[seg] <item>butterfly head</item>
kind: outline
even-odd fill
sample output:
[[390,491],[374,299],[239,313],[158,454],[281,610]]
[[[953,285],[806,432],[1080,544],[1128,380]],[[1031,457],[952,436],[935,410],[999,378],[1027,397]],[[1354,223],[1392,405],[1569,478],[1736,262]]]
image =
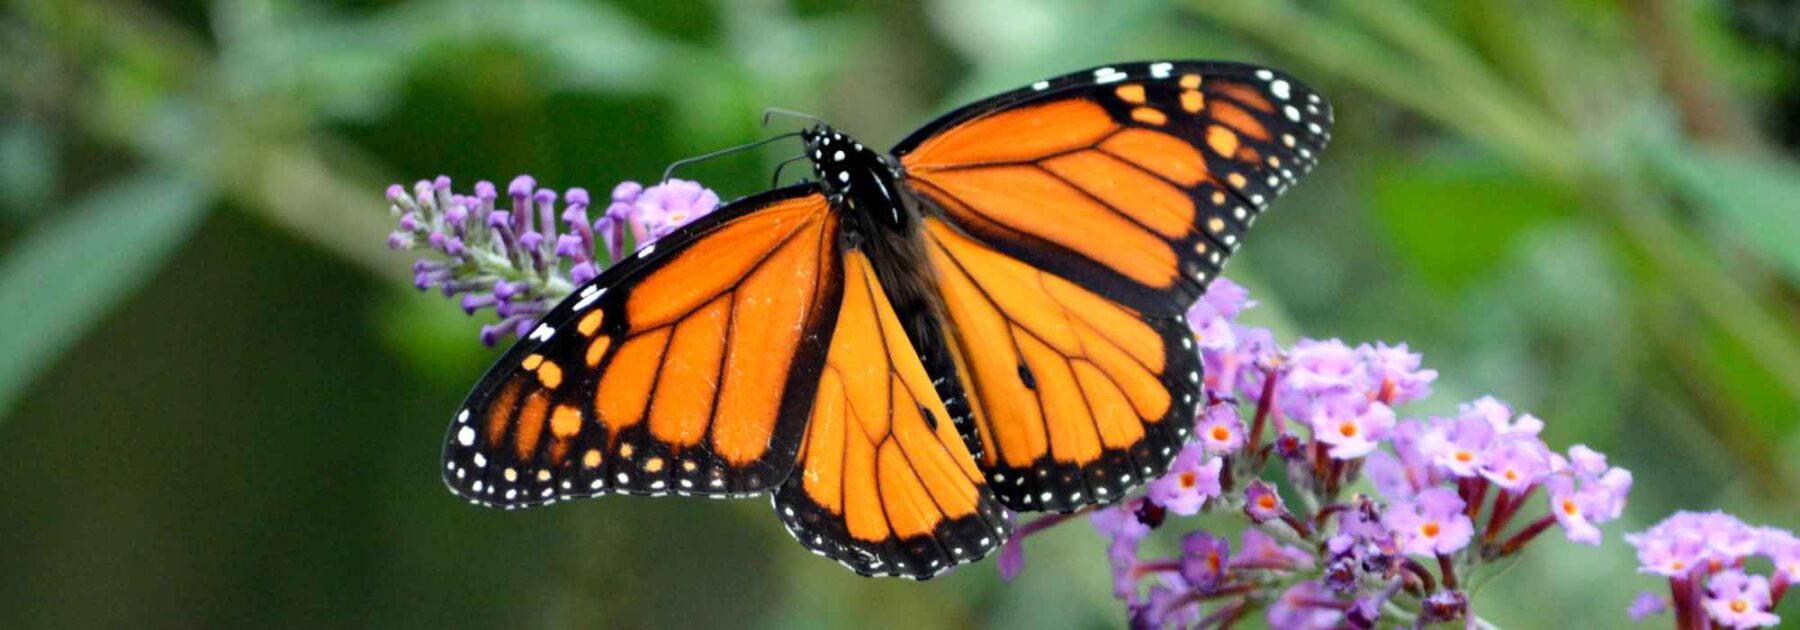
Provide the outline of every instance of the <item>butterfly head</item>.
[[854,139],[826,125],[820,124],[802,132],[807,156],[812,164],[814,173],[829,196],[842,198],[859,189],[886,183],[877,181],[890,170],[881,156]]

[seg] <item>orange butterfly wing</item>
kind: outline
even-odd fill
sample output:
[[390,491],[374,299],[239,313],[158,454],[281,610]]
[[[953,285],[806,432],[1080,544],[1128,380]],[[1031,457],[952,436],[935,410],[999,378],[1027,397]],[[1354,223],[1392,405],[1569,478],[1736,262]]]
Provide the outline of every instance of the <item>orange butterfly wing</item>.
[[737,202],[641,250],[574,293],[545,316],[536,330],[505,354],[474,389],[450,428],[444,447],[444,479],[454,493],[477,503],[514,507],[610,493],[743,495],[766,491],[783,482],[793,469],[843,282],[837,252],[838,218],[815,187],[799,185]]
[[1009,537],[1011,529],[938,394],[868,258],[858,249],[843,256],[844,294],[796,471],[774,495],[774,505],[792,534],[807,547],[865,575],[896,575],[920,579],[938,574],[955,565],[983,558]]
[[1235,64],[1185,62],[1119,65],[1060,77],[966,107],[924,128],[895,148],[911,190],[928,214],[924,231],[946,314],[945,331],[975,422],[982,467],[1001,501],[1011,509],[1069,511],[1115,499],[1164,471],[1186,440],[1201,394],[1201,366],[1182,314],[1204,291],[1260,212],[1313,166],[1328,139],[1331,111],[1323,99],[1290,77],[1271,70]]

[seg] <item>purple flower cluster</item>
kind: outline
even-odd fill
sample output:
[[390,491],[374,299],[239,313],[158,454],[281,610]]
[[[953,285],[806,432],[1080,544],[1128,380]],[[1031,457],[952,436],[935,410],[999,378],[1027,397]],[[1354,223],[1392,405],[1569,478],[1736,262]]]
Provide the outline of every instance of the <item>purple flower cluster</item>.
[[[1701,513],[1681,511],[1645,531],[1624,536],[1637,550],[1641,572],[1669,578],[1670,594],[1666,599],[1648,592],[1641,594],[1629,611],[1634,620],[1673,609],[1676,628],[1686,629],[1767,627],[1780,624],[1780,618],[1772,612],[1790,585],[1800,578],[1800,539],[1788,530],[1771,527],[1753,527],[1724,512]],[[1763,557],[1774,566],[1769,576],[1746,572],[1746,562],[1755,557]]]
[[[1405,344],[1347,344],[1339,340],[1303,339],[1283,349],[1269,330],[1240,324],[1236,316],[1253,305],[1243,287],[1220,278],[1188,315],[1205,364],[1209,405],[1195,418],[1195,441],[1179,451],[1166,475],[1149,483],[1144,495],[1091,513],[1090,521],[1107,539],[1115,589],[1135,627],[1202,627],[1227,625],[1261,608],[1272,628],[1372,627],[1379,624],[1473,620],[1462,575],[1518,552],[1549,528],[1559,526],[1571,541],[1596,545],[1602,537],[1597,525],[1619,517],[1633,477],[1584,445],[1555,453],[1538,437],[1544,423],[1489,396],[1463,404],[1449,417],[1401,418],[1396,410],[1429,396],[1436,377]],[[1142,558],[1139,543],[1170,519],[1204,513],[1240,516],[1236,550],[1227,537],[1206,529],[1190,529],[1174,558]],[[1053,514],[1024,525],[1008,546],[1002,574],[1015,577],[1023,565],[1022,539],[1069,518]],[[1531,498],[1545,494],[1549,510],[1524,519]],[[1345,492],[1366,477],[1378,495]],[[1270,469],[1285,472],[1284,485],[1260,477]]]
[[573,187],[562,193],[538,186],[533,177],[520,175],[507,186],[508,206],[500,208],[498,189],[489,181],[476,182],[472,196],[453,192],[448,176],[418,181],[411,190],[397,183],[387,189],[390,211],[398,219],[398,229],[390,234],[387,244],[395,250],[428,250],[427,255],[413,264],[415,286],[422,290],[438,287],[446,297],[460,296],[460,305],[468,315],[492,307],[500,320],[481,328],[480,340],[490,347],[508,335],[524,336],[544,313],[576,287],[594,278],[608,264],[718,207],[720,198],[713,192],[691,181],[672,180],[647,188],[629,181],[614,188],[611,203],[599,219],[589,222],[589,192]]

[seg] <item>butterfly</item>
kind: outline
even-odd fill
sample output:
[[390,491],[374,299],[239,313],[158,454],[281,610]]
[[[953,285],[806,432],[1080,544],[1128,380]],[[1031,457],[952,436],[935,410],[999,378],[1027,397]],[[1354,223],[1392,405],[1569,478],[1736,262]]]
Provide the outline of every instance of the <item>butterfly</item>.
[[1313,168],[1328,139],[1333,110],[1318,94],[1277,70],[1235,63],[1186,61],[1119,64],[1048,79],[962,107],[922,127],[884,155],[821,122],[799,133],[816,179],[740,199],[642,248],[573,292],[491,367],[456,413],[443,446],[444,480],[454,493],[480,505],[516,508],[609,494],[743,497],[768,494],[782,523],[806,547],[863,575],[928,578],[990,554],[1012,533],[1007,510],[1068,512],[1114,502],[1164,473],[1189,436],[1202,393],[1202,364],[1184,317],[1269,203]]

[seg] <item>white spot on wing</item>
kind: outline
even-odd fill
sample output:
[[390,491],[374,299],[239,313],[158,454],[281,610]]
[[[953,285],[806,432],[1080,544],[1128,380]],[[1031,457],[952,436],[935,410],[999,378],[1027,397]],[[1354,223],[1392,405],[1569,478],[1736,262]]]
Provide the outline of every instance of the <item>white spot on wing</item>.
[[1153,78],[1161,79],[1168,78],[1172,69],[1173,64],[1166,62],[1158,62],[1150,65],[1149,69],[1150,73]]
[[475,436],[475,432],[472,427],[464,426],[459,430],[457,438],[459,443],[464,447],[472,446]]
[[1270,90],[1273,95],[1282,100],[1288,100],[1290,97],[1290,84],[1284,80],[1275,80],[1270,85]]

